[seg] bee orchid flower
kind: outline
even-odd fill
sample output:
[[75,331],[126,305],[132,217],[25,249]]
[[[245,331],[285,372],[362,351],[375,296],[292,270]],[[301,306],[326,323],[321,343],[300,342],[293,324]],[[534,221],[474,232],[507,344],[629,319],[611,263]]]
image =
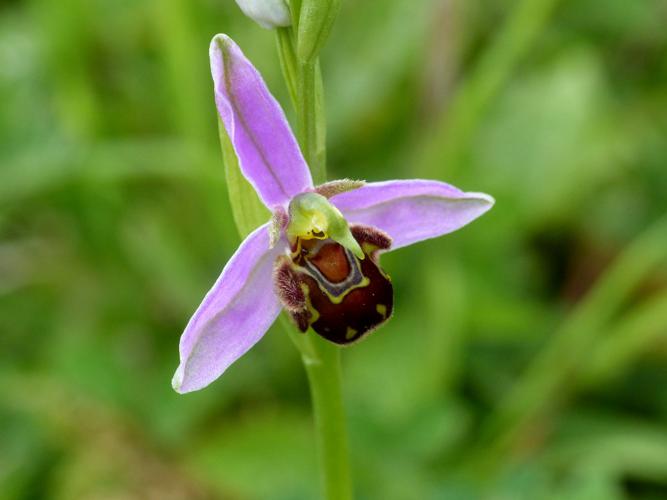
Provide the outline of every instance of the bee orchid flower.
[[390,318],[393,307],[392,281],[379,265],[379,254],[457,230],[489,210],[495,201],[486,194],[462,191],[446,183],[430,180],[395,180],[368,183],[344,179],[314,187],[309,169],[281,108],[256,69],[228,36],[220,34],[213,38],[210,48],[210,59],[217,110],[237,156],[240,170],[273,215],[272,219],[249,234],[236,251],[188,323],[180,341],[180,364],[173,378],[173,388],[181,393],[202,389],[216,379],[235,361],[259,341],[284,308],[302,333],[310,329],[330,341],[342,345],[355,342]]

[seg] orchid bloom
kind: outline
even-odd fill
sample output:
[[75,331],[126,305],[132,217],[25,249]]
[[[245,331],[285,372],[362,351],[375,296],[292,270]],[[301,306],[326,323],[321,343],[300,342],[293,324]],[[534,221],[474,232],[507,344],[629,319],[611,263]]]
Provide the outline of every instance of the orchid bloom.
[[489,210],[495,201],[483,193],[464,192],[448,184],[429,180],[397,180],[367,183],[345,180],[314,186],[310,172],[282,110],[256,69],[228,36],[220,34],[213,39],[209,50],[217,110],[238,158],[239,168],[273,216],[272,220],[254,230],[240,245],[189,322],[180,340],[180,364],[173,378],[173,388],[181,393],[202,389],[216,379],[236,360],[258,342],[284,307],[304,334],[310,328],[327,340],[340,344],[353,343],[386,321],[393,311],[393,292],[390,279],[379,266],[378,254],[457,230]]

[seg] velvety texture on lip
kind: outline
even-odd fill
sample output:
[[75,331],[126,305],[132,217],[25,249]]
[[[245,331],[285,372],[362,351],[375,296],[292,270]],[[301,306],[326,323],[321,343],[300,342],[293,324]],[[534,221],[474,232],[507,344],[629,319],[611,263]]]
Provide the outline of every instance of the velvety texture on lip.
[[387,233],[393,240],[391,250],[403,247],[419,241],[443,235],[461,228],[490,209],[494,203],[493,197],[482,193],[464,192],[448,184],[437,181],[416,179],[412,180],[394,180],[367,184],[360,188],[331,197],[331,202],[339,208],[349,223],[357,223],[375,227]]
[[270,209],[287,203],[291,197],[313,187],[311,175],[280,105],[270,93],[262,77],[234,42],[228,36],[220,34],[214,37],[210,46],[210,59],[217,109],[237,154],[241,171],[255,188],[265,205]]

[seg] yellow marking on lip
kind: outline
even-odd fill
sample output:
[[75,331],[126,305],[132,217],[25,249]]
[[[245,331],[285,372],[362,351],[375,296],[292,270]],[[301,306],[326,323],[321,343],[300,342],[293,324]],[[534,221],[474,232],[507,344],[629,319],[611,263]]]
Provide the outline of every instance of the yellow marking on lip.
[[340,296],[336,297],[332,295],[323,287],[315,280],[318,284],[318,286],[328,297],[330,301],[334,304],[340,304],[345,298],[348,294],[354,290],[368,286],[370,283],[370,279],[364,276],[364,278],[356,285],[352,286],[343,292]]
[[377,304],[376,307],[376,311],[381,315],[383,319],[386,319],[387,313],[387,309],[386,305],[382,304]]
[[305,283],[301,283],[301,288],[304,293],[306,301],[306,305],[309,312],[310,312],[311,316],[309,320],[309,326],[315,323],[319,318],[320,314],[313,306],[310,299],[310,292],[308,287]]
[[348,326],[347,329],[345,338],[347,339],[345,340],[350,340],[356,336],[358,332],[358,331]]

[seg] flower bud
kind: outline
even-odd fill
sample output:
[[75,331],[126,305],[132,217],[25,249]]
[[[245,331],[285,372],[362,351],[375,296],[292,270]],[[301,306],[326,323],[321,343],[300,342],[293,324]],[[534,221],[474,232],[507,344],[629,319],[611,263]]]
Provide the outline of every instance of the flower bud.
[[273,29],[279,27],[285,27],[291,25],[291,19],[288,7],[285,0],[236,0],[236,2],[244,13],[244,14],[252,19],[265,29]]

